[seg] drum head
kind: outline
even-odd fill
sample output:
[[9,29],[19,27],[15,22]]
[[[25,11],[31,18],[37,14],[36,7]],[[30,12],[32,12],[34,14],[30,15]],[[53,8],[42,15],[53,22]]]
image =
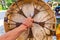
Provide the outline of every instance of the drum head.
[[32,26],[33,27],[23,32],[17,40],[52,40],[52,36],[51,38],[52,34],[52,30],[54,30],[56,25],[56,18],[54,13],[51,9],[46,3],[41,0],[29,0],[31,1],[27,0],[19,0],[15,2],[9,7],[9,8],[6,13],[5,17],[4,22],[5,31],[7,32],[19,26],[20,24],[21,26],[21,24],[26,18],[30,17],[34,19],[34,21]]

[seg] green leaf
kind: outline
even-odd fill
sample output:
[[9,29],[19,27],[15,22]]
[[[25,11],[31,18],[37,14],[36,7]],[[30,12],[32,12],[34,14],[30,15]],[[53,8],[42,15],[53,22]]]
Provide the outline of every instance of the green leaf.
[[0,10],[2,10],[2,5],[0,5]]

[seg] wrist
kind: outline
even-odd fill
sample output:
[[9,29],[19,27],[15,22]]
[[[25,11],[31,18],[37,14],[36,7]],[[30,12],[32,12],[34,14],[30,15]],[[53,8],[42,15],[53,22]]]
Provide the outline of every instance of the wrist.
[[27,26],[23,24],[19,27],[23,30],[27,30]]
[[23,24],[26,28],[27,27],[29,26],[23,23],[22,26]]

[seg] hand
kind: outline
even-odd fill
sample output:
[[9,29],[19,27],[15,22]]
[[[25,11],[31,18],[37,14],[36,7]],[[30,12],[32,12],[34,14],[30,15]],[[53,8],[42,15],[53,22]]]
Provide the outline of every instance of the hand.
[[27,17],[23,23],[23,25],[28,26],[26,27],[31,27],[33,20],[33,19],[29,17],[28,19]]

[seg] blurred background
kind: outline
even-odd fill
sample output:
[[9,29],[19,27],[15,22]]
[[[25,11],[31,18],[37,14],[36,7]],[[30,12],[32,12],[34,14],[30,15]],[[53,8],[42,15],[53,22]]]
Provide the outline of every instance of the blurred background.
[[[4,28],[4,16],[6,11],[10,5],[14,2],[16,1],[14,0],[0,0],[0,35],[1,35],[5,33]],[[54,12],[55,12],[57,21],[56,32],[57,36],[59,34],[60,36],[60,28],[59,30],[60,26],[60,0],[42,0],[44,1],[49,5]],[[55,37],[54,35],[53,40],[56,40],[56,36]]]

